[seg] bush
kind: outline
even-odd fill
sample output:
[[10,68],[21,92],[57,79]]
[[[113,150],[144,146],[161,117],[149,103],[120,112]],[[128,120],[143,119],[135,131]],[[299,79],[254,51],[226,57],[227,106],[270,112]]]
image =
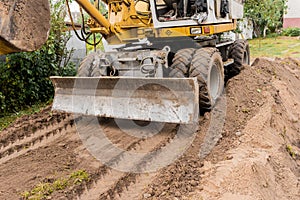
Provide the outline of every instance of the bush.
[[283,29],[282,34],[282,35],[287,36],[294,37],[296,36],[300,36],[300,28],[293,27],[295,28],[289,28]]
[[70,36],[62,30],[65,28],[64,17],[64,6],[62,0],[54,4],[51,4],[51,27],[48,40],[41,49],[34,52],[24,52],[7,55],[5,63],[0,61],[0,104],[0,112],[2,116],[18,111],[34,104],[47,101],[53,97],[53,87],[49,77],[54,76],[75,75],[76,72],[74,64],[69,62],[70,57],[72,52],[66,49],[66,44]]

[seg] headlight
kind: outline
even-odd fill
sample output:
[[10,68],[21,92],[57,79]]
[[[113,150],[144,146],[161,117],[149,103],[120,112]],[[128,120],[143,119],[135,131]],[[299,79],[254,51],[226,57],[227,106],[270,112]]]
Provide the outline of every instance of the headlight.
[[191,28],[190,31],[191,34],[201,34],[202,33],[202,29],[199,27],[195,28]]

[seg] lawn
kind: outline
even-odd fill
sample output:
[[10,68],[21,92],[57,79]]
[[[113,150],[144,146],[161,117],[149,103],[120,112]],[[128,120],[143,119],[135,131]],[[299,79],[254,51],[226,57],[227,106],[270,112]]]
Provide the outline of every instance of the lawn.
[[259,38],[257,39],[249,40],[251,56],[252,58],[261,57],[289,57],[300,58],[300,39],[296,37],[275,37],[273,38],[267,38],[263,39]]

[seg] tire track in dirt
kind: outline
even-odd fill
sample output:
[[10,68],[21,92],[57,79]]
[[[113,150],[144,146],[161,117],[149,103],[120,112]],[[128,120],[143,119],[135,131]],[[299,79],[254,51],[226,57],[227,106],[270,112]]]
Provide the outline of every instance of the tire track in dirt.
[[[122,198],[122,194],[127,188],[127,191],[129,187],[133,187],[134,184],[136,188],[140,188],[141,189],[142,188],[138,186],[135,184],[140,184],[138,185],[142,186],[149,184],[151,181],[150,177],[148,177],[148,182],[144,181],[139,181],[143,179],[144,175],[145,174],[136,173],[132,172],[128,172],[123,175],[123,176],[119,178],[117,182],[115,182],[113,186],[108,190],[101,194],[99,199],[101,200],[110,199],[108,198],[113,199],[117,198],[117,195]],[[168,137],[166,134],[166,137],[161,139],[161,140],[158,144],[154,145],[154,148],[148,149],[150,152],[137,163],[137,164],[142,166],[148,164],[146,163],[152,160],[156,158],[154,157],[161,152],[159,151],[155,151],[162,148],[168,144],[171,138],[172,138],[176,135],[172,132]],[[142,148],[143,151],[147,150],[146,149],[147,148]],[[154,177],[154,173],[153,172],[152,177]],[[143,143],[141,143],[141,146],[143,146]],[[137,192],[139,191],[134,191]]]
[[[84,184],[72,191],[72,194],[68,195],[68,199],[119,199],[135,199],[142,193],[144,189],[152,180],[157,173],[150,173],[142,174],[127,172],[121,172],[110,168],[109,166],[116,165],[124,160],[124,152],[111,159],[107,165],[100,166],[96,171],[91,173],[91,181]],[[58,117],[52,118],[48,121],[49,115],[45,114],[37,117],[38,119],[31,120],[33,124],[26,124],[24,127],[28,130],[32,130],[32,127],[39,127],[38,121],[46,121],[45,126],[40,127],[34,132],[29,133],[23,137],[23,133],[18,135],[18,131],[24,132],[25,128],[16,127],[10,128],[14,130],[10,134],[17,133],[17,136],[21,135],[20,139],[17,137],[12,138],[8,135],[1,135],[4,142],[4,138],[9,138],[11,142],[5,142],[0,151],[0,164],[3,164],[8,161],[11,160],[15,161],[20,156],[25,157],[29,151],[42,149],[48,146],[52,146],[57,141],[62,141],[58,138],[77,138],[74,124],[82,119],[78,118],[74,119],[68,115],[63,114],[57,114]],[[147,154],[136,164],[143,166],[156,157],[155,156],[161,152],[159,151],[154,151],[160,149],[167,145],[174,137],[176,132],[176,125],[171,125],[155,136],[147,138],[141,138],[126,134],[121,131],[116,124],[108,122],[100,124],[107,134],[106,137],[110,139],[115,145],[127,151]],[[138,135],[140,130],[129,130],[135,132],[133,135]],[[98,126],[90,128],[98,130]],[[89,132],[94,132],[91,130],[86,130]],[[62,121],[62,115],[65,117]],[[134,190],[134,193],[129,192]]]
[[[138,162],[139,165],[144,165],[152,159],[154,158],[157,151],[154,151],[161,148],[168,144],[168,143],[175,135],[174,128],[163,130],[163,133],[158,134],[148,139],[143,138],[139,138],[133,137],[123,133],[120,129],[116,129],[116,125],[114,124],[105,128],[107,133],[107,137],[113,138],[113,135],[119,136],[119,140],[116,142],[119,142],[118,146],[122,146],[125,151],[112,158],[106,165],[102,165],[98,170],[99,173],[93,177],[93,182],[88,185],[86,190],[81,193],[82,194],[78,193],[77,199],[114,199],[123,194],[121,193],[128,191],[129,187],[133,187],[133,185],[141,191],[151,180],[154,175],[154,173],[150,176],[143,174],[136,173],[132,172],[122,172],[115,169],[110,168],[109,166],[114,166],[123,161],[126,157],[125,152],[147,152],[146,156],[145,156],[140,160]],[[90,129],[97,131],[99,127],[95,125],[93,128],[89,127],[89,133],[94,132]],[[125,139],[126,137],[135,138],[129,142]],[[146,175],[148,179],[144,179]],[[144,181],[140,181],[141,178]]]
[[34,134],[38,131],[43,131],[41,130],[46,129],[50,126],[55,126],[66,119],[66,118],[70,117],[70,114],[64,113],[51,112],[51,107],[49,106],[39,113],[37,113],[31,116],[24,116],[19,119],[11,126],[1,131],[0,140],[0,149],[2,149],[17,141],[17,140],[21,140]]
[[[12,137],[14,138],[8,137],[4,137],[2,140],[4,141],[10,138],[10,143],[5,142],[0,151],[0,164],[1,164],[13,158],[15,158],[27,152],[48,144],[65,134],[67,134],[74,131],[72,128],[74,124],[74,120],[70,116],[60,115],[63,116],[63,120],[61,122],[60,118],[56,118],[56,120],[50,122],[43,128],[34,132],[26,131],[26,134],[17,134],[21,131],[18,129],[11,134],[16,136]],[[26,130],[28,130],[30,125],[28,125]],[[31,128],[36,127],[34,124]],[[39,120],[42,121],[44,120]]]
[[49,176],[64,176],[71,172],[68,171],[76,168],[75,162],[76,164],[74,149],[81,145],[79,138],[76,134],[76,130],[74,124],[75,121],[70,114],[55,112],[51,112],[50,107],[47,107],[39,113],[34,114],[30,116],[24,116],[19,119],[12,125],[1,132],[0,137],[1,144],[0,153],[0,172],[1,170],[0,180],[1,184],[0,188],[0,199],[17,199],[21,197],[21,193],[26,190],[30,190],[36,185],[48,180]]

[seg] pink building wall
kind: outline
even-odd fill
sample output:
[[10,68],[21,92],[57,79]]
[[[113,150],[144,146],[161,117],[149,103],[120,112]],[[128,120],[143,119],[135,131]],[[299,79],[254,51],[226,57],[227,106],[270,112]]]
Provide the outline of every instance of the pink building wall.
[[284,18],[283,21],[283,28],[294,27],[299,27],[300,29],[300,17],[298,18]]
[[300,1],[298,0],[288,0],[287,3],[287,12],[284,16],[283,23],[283,28],[292,27],[299,27],[300,29]]

